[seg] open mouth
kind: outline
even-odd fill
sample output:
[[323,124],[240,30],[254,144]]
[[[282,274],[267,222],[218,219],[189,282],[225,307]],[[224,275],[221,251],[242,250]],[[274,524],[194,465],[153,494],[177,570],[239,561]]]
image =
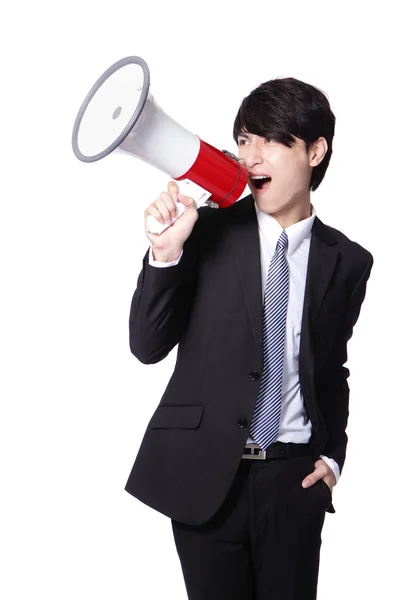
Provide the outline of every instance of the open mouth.
[[250,178],[256,189],[259,190],[264,189],[271,181],[271,177],[269,176],[250,176]]

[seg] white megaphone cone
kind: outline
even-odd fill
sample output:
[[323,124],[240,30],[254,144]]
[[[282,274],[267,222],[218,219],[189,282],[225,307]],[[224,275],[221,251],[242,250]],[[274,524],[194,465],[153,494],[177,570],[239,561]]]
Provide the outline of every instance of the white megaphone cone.
[[[225,209],[239,199],[246,186],[248,178],[247,171],[232,154],[218,150],[187,130],[170,117],[158,106],[149,90],[150,76],[147,64],[141,57],[127,57],[115,63],[98,79],[83,102],[75,121],[72,138],[72,147],[77,158],[85,162],[93,162],[103,158],[115,150],[128,152],[164,172],[177,181],[185,181],[185,185],[180,191],[194,198],[197,208],[204,204]],[[150,233],[159,234],[169,226],[162,225],[150,215],[147,219],[147,228]],[[185,206],[177,201],[177,219],[184,212]]]

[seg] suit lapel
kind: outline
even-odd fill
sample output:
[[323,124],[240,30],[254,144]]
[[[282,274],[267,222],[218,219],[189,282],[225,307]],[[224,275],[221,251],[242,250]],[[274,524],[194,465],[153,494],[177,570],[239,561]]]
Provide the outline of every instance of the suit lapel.
[[[236,203],[229,211],[231,232],[232,252],[239,277],[250,324],[258,351],[262,352],[262,301],[260,247],[257,218],[255,210],[253,197],[251,195]],[[311,333],[318,316],[331,280],[337,264],[339,255],[337,243],[327,227],[316,217],[313,225],[308,263],[301,332],[301,354],[304,349],[311,350]]]
[[238,273],[245,303],[252,332],[259,352],[262,353],[262,292],[260,248],[257,217],[252,196],[239,201],[228,211],[230,216],[232,254]]
[[313,223],[308,263],[303,313],[302,334],[312,330],[321,310],[322,305],[337,264],[339,258],[339,254],[337,242],[328,229],[317,216]]

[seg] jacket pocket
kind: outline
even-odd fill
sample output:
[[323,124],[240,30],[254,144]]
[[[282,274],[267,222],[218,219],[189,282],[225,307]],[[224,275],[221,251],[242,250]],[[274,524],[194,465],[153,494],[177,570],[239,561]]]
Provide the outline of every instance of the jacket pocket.
[[318,480],[321,484],[325,491],[328,495],[329,499],[329,506],[332,502],[332,493],[329,486],[328,485],[323,479],[319,479],[321,480]]
[[154,428],[195,429],[199,427],[203,411],[203,405],[166,405],[158,406],[149,423],[149,427]]

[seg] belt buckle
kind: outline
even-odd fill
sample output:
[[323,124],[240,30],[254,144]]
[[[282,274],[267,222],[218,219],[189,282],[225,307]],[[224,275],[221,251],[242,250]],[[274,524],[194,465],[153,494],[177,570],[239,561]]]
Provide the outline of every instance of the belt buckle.
[[244,454],[243,452],[242,458],[244,459],[257,460],[265,460],[267,455],[265,450],[261,449],[259,445],[256,443],[248,443],[245,447],[246,449],[250,449],[250,454]]

